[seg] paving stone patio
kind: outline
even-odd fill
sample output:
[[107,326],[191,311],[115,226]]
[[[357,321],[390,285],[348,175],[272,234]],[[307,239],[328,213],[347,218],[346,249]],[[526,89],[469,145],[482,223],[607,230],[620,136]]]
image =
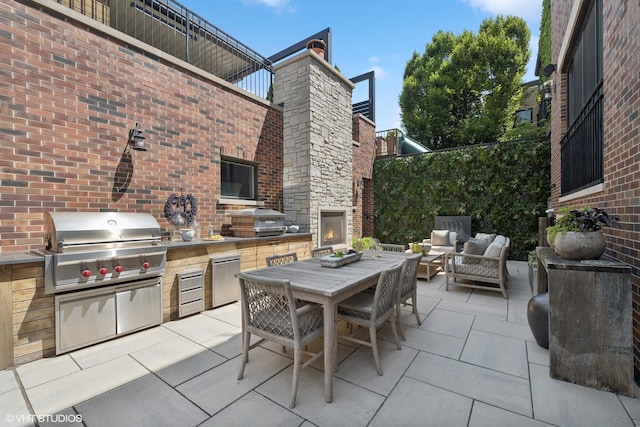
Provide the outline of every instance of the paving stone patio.
[[506,301],[500,293],[455,287],[445,292],[441,272],[429,282],[419,279],[418,308],[423,324],[418,326],[408,307],[402,318],[407,336],[401,351],[396,349],[389,326],[379,332],[383,376],[377,376],[370,348],[340,343],[338,351],[339,363],[334,382],[334,402],[324,403],[322,359],[302,371],[295,409],[288,409],[291,375],[291,352],[283,353],[280,346],[268,343],[252,350],[243,381],[236,381],[240,351],[240,304],[229,305],[57,357],[40,360],[0,372],[0,426],[197,426],[429,426],[640,426],[640,400],[551,379],[548,367],[548,351],[536,345],[526,321],[526,305],[531,296],[526,262],[509,262],[510,298]]

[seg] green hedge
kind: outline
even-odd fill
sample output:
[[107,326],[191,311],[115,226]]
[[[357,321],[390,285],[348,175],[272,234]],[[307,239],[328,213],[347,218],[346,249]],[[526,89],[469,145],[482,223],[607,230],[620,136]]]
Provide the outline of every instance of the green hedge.
[[479,146],[469,146],[456,149],[406,157],[378,159],[374,164],[374,234],[383,242],[404,244],[430,237],[436,215],[460,215],[472,217],[472,234],[479,232],[491,232],[505,235],[511,239],[510,259],[527,260],[527,253],[537,246],[538,217],[544,216],[550,191],[550,147],[548,138],[519,141],[511,141]]

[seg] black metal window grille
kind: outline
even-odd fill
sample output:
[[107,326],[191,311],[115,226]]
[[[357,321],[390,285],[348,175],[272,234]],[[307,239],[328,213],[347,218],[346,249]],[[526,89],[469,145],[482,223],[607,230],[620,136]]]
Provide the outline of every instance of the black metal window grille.
[[604,171],[603,146],[603,104],[602,77],[602,0],[594,0],[585,10],[582,29],[573,39],[573,48],[566,74],[567,88],[567,115],[568,129],[561,141],[561,195],[567,195],[603,182]]

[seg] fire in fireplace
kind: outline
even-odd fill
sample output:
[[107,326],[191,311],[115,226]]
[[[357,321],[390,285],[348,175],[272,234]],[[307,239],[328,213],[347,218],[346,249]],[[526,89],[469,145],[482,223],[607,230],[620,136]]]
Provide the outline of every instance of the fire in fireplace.
[[324,208],[320,210],[320,227],[319,232],[320,244],[321,246],[330,245],[342,245],[347,243],[347,220],[346,209],[340,208]]

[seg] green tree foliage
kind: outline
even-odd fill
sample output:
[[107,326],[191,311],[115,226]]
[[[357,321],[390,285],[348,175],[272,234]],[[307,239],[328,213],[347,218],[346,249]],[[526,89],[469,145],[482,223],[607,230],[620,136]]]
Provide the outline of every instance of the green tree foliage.
[[424,54],[419,55],[416,51],[406,65],[402,92],[399,98],[403,123],[408,134],[432,149],[450,148],[465,145],[497,141],[513,123],[513,116],[518,106],[522,90],[521,83],[530,55],[529,44],[530,32],[523,19],[511,16],[487,19],[482,22],[478,34],[466,31],[457,36],[449,32],[439,31],[426,46]]
[[433,228],[436,215],[460,215],[472,217],[472,233],[482,232],[499,233],[511,238],[510,259],[527,260],[527,253],[537,246],[538,218],[545,215],[550,188],[550,145],[547,138],[533,139],[482,145],[407,157],[378,159],[374,164],[374,235],[385,242],[402,244],[427,238]]

